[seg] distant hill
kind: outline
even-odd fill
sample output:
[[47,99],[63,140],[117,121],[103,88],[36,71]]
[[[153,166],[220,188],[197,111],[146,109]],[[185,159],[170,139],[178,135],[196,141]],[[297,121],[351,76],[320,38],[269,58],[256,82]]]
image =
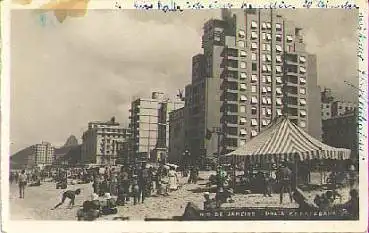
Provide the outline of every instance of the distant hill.
[[63,147],[78,146],[78,142],[77,138],[73,135],[71,135],[67,140]]

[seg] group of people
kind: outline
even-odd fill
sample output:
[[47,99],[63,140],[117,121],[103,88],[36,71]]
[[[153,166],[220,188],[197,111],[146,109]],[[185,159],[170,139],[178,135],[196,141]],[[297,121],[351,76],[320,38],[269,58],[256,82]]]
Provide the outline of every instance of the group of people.
[[106,173],[102,174],[95,172],[93,175],[93,181],[92,185],[94,191],[97,195],[102,196],[109,192],[112,196],[117,196],[117,205],[126,205],[133,197],[133,204],[144,203],[145,199],[155,193],[158,195],[168,195],[172,191],[179,189],[179,181],[175,167],[167,167],[163,164],[157,168],[142,162],[141,166],[125,166],[121,167],[120,171],[111,172],[111,170],[106,169]]

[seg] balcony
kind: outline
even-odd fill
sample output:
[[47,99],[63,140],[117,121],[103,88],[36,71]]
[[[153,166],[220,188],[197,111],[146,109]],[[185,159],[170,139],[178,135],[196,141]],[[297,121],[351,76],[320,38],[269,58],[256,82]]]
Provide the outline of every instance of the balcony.
[[224,80],[229,83],[230,82],[236,82],[240,81],[236,78],[232,76],[227,76],[223,78],[225,79]]
[[238,136],[239,135],[229,134],[231,133],[226,133],[225,136],[227,138],[236,138],[237,140]]
[[238,89],[233,89],[227,88],[226,91],[227,93],[231,93],[236,94],[238,93]]
[[238,111],[229,111],[225,112],[227,114],[225,115],[232,116],[237,116],[238,115]]
[[228,127],[237,128],[238,126],[238,124],[234,122],[227,122],[224,124]]
[[226,99],[225,101],[224,99],[224,104],[229,105],[238,105],[238,101],[236,100],[232,100]]

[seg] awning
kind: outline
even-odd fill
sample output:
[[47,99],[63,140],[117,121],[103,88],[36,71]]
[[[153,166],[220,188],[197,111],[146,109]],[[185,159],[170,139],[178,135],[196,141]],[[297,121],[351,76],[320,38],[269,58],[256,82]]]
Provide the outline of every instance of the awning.
[[257,136],[248,142],[243,146],[228,154],[224,155],[224,157],[235,157],[236,159],[244,159],[248,158],[254,162],[262,162],[276,160],[280,161],[285,160],[290,161],[296,159],[302,160],[321,159],[349,159],[350,157],[351,150],[342,148],[337,148],[327,145],[312,137],[301,128],[294,124],[286,117],[282,115],[282,117],[277,118],[263,131]]

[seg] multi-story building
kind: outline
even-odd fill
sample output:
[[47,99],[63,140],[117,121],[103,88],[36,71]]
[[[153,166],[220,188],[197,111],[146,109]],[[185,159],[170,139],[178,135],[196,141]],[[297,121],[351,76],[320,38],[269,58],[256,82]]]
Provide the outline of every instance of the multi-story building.
[[88,130],[83,133],[82,140],[83,140],[81,148],[81,159],[83,163],[94,163],[99,164],[114,165],[117,159],[118,155],[118,147],[119,143],[120,143],[128,138],[128,130],[115,121],[114,116],[110,121],[106,122],[97,121],[88,123]]
[[11,157],[11,161],[19,167],[24,168],[32,168],[37,166],[41,167],[52,164],[54,159],[54,148],[50,143],[46,142],[41,142],[43,143],[33,145],[22,150],[18,152]]
[[346,114],[341,114],[322,121],[323,133],[323,142],[329,145],[334,147],[351,149],[351,158],[358,160],[358,147],[359,143],[358,124],[358,114],[357,110],[349,112],[344,113]]
[[334,100],[336,99],[335,98],[332,93],[331,89],[324,88],[324,89],[321,93],[321,114],[322,120],[326,120],[331,118],[333,117],[345,115],[348,113],[353,112],[357,108],[357,104],[351,102]]
[[169,143],[168,160],[169,162],[179,164],[181,161],[182,157],[181,157],[184,152],[186,148],[185,141],[185,120],[184,116],[185,112],[185,108],[184,107],[173,111],[169,113]]
[[130,125],[132,136],[132,148],[135,158],[142,160],[148,159],[154,161],[162,160],[166,159],[168,153],[169,139],[169,112],[183,107],[184,105],[183,101],[172,101],[164,96],[164,94],[159,92],[152,92],[152,99],[144,98],[139,98],[133,101],[131,105],[130,114],[131,123]]
[[203,54],[199,54],[193,57],[192,80],[191,84],[186,87],[186,117],[185,122],[187,132],[186,136],[191,154],[195,157],[213,155],[217,150],[217,144],[205,139],[207,129],[211,130],[215,128],[221,129],[224,135],[221,139],[221,153],[227,153],[243,145],[266,127],[277,116],[286,115],[296,124],[304,129],[313,136],[320,139],[321,135],[320,97],[317,83],[316,56],[305,52],[305,46],[301,32],[302,28],[297,28],[293,23],[276,14],[274,10],[249,9],[232,12],[228,10],[222,10],[222,19],[212,19],[205,23],[202,40]]

